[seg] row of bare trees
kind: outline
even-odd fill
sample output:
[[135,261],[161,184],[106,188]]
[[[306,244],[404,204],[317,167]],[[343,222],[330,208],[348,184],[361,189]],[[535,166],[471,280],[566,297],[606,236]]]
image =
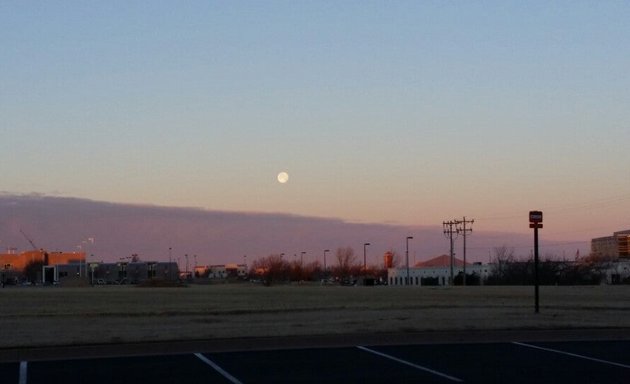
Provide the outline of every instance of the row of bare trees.
[[[573,260],[561,260],[549,254],[539,261],[538,275],[540,284],[545,285],[576,285],[601,284],[606,277],[606,270],[611,266],[611,260],[590,255],[586,257]],[[502,246],[494,249],[493,268],[485,284],[494,285],[530,285],[534,283],[534,261],[533,256],[525,257],[517,257],[513,248]]]
[[250,276],[257,276],[267,284],[271,284],[275,282],[298,281],[315,281],[325,279],[333,279],[338,281],[342,281],[359,276],[369,276],[377,279],[386,277],[387,272],[384,266],[367,265],[366,269],[356,256],[353,247],[341,247],[336,250],[333,266],[327,266],[325,271],[320,261],[315,261],[307,263],[303,263],[297,260],[289,261],[281,255],[271,255],[257,259],[252,264],[250,272]]

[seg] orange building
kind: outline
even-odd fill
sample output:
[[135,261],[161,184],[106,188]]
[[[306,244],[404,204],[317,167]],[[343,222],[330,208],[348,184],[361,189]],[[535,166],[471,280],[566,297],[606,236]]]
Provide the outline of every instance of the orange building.
[[43,250],[34,250],[30,251],[25,251],[18,254],[16,253],[0,254],[0,269],[18,271],[23,271],[28,264],[34,262],[42,262],[46,265],[66,264],[75,263],[85,263],[85,252],[63,252],[59,251],[47,252]]
[[388,269],[393,267],[393,260],[394,256],[393,252],[389,251],[386,251],[384,255],[384,266],[387,270]]

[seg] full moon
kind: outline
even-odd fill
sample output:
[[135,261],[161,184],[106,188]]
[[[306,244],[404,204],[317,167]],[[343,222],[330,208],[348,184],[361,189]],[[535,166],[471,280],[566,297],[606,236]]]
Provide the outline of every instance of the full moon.
[[280,172],[277,176],[277,178],[278,182],[283,184],[287,182],[289,178],[289,176],[287,172]]

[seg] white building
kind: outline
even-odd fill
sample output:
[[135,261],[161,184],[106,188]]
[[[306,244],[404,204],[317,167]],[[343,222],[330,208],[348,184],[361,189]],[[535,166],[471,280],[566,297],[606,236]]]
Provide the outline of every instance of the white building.
[[210,279],[226,279],[230,277],[237,278],[243,278],[247,276],[248,272],[246,264],[226,264],[224,265],[212,265],[207,268],[209,272],[208,277]]
[[610,263],[608,268],[605,270],[606,275],[606,284],[619,284],[624,282],[630,279],[630,261],[622,260],[616,262]]
[[[399,286],[410,285],[414,286],[429,285],[449,285],[451,275],[450,260],[450,256],[443,255],[427,261],[418,263],[414,266],[409,268],[408,273],[406,267],[388,268],[388,283],[392,286]],[[469,280],[471,274],[479,278],[481,283],[491,274],[491,268],[488,264],[474,263],[472,264],[466,263],[465,271]],[[453,263],[453,276],[457,279],[459,275],[464,273],[464,261],[454,258]],[[473,282],[468,280],[468,285]]]

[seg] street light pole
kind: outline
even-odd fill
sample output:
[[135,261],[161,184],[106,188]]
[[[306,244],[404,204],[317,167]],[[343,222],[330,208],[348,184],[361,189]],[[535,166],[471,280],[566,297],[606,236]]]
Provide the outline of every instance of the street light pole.
[[[92,265],[90,266],[91,272],[91,285],[94,285],[94,266]],[[93,258],[93,256],[95,255],[91,254],[91,258]]]
[[194,263],[193,264],[193,271],[191,271],[191,277],[196,277],[197,269],[197,256],[195,253],[193,256]]
[[172,247],[169,247],[169,264],[168,268],[169,274],[169,280],[171,280],[173,279],[172,274]]
[[324,252],[324,271],[325,273],[327,269],[326,258],[326,253],[331,251],[329,249],[325,249]]
[[406,274],[407,272],[406,281],[406,285],[410,285],[410,279],[409,260],[409,240],[414,238],[411,236],[407,236],[406,239]]
[[80,244],[75,247],[79,250],[78,260],[79,258],[79,264],[78,277],[81,278],[81,271],[82,267],[80,253],[84,252],[83,251],[83,246]]
[[[87,240],[83,240],[82,242],[84,245],[83,251],[84,255],[83,266],[85,269],[85,276],[87,279],[87,260],[88,244]],[[82,276],[81,265],[80,266],[80,277]]]
[[372,245],[368,242],[363,244],[364,248],[364,275],[367,271],[366,256],[366,247],[370,245]]
[[300,263],[302,267],[303,265],[303,256],[307,253],[304,251],[301,252],[301,256]]

